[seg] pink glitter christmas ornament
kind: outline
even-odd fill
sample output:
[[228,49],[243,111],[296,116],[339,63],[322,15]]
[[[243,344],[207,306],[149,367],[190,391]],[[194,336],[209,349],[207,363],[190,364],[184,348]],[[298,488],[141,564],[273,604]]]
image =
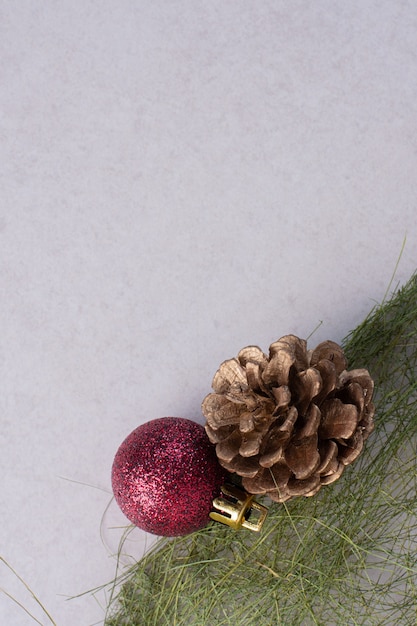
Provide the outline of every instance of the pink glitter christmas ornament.
[[117,451],[112,468],[112,483],[114,495],[122,511],[131,522],[145,531],[162,536],[178,536],[193,532],[207,525],[214,498],[220,495],[220,488],[224,482],[226,473],[217,461],[214,446],[210,443],[203,427],[195,422],[182,418],[165,417],[153,420],[138,427],[126,438]]

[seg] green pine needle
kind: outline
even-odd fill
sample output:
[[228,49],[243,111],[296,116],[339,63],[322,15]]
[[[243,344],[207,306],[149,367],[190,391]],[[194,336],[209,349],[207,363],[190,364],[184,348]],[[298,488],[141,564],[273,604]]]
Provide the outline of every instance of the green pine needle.
[[294,499],[284,504],[272,504],[262,533],[236,532],[215,522],[190,536],[160,541],[140,562],[123,575],[123,581],[109,609],[106,626],[274,626],[338,626],[411,626],[417,623],[417,278],[415,274],[406,285],[380,306],[373,309],[365,321],[347,337],[344,345],[350,368],[366,367],[374,378],[376,385],[376,429],[367,442],[363,454],[343,475],[337,483],[321,489],[315,497]]

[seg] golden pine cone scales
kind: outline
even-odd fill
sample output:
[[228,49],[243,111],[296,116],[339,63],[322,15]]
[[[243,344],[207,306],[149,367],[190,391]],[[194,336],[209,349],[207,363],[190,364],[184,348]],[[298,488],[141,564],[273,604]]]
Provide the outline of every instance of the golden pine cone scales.
[[268,494],[272,500],[283,502],[295,496],[312,496],[324,485],[332,483],[340,477],[345,467],[353,462],[361,452],[365,441],[374,428],[373,381],[366,369],[346,370],[347,364],[342,348],[332,341],[325,341],[311,351],[307,351],[307,342],[293,335],[286,335],[271,345],[268,358],[256,345],[243,348],[236,358],[222,362],[212,382],[213,391],[203,401],[202,410],[206,420],[206,431],[211,442],[215,444],[219,462],[230,472],[240,475],[245,489],[251,494]]

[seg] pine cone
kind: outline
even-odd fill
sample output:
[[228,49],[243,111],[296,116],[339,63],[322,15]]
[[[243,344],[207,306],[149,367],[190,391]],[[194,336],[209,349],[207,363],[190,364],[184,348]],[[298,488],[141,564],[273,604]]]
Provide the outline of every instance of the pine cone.
[[347,364],[342,348],[332,341],[324,341],[312,351],[307,351],[307,342],[289,334],[270,345],[269,358],[256,345],[243,348],[236,358],[223,362],[214,377],[212,385],[214,391],[203,400],[202,409],[207,421],[206,430],[210,441],[216,444],[216,451],[220,464],[230,472],[241,475],[244,489],[253,494],[268,494],[273,501],[282,502],[299,495],[312,496],[324,485],[330,484],[339,478],[347,465],[351,464],[361,453],[364,442],[374,428],[373,381],[366,369],[346,370]]

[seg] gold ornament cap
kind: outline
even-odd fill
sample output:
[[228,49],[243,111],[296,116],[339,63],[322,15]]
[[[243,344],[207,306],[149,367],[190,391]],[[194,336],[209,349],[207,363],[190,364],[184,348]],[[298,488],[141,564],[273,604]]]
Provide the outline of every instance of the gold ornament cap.
[[[257,532],[261,530],[268,513],[268,508],[260,504],[254,500],[254,496],[247,493],[243,490],[233,485],[223,485],[221,488],[222,495],[213,500],[213,506],[216,511],[212,511],[209,515],[211,519],[229,526],[235,530],[245,528]],[[253,520],[256,514],[256,521]],[[252,517],[252,521],[248,520]]]

